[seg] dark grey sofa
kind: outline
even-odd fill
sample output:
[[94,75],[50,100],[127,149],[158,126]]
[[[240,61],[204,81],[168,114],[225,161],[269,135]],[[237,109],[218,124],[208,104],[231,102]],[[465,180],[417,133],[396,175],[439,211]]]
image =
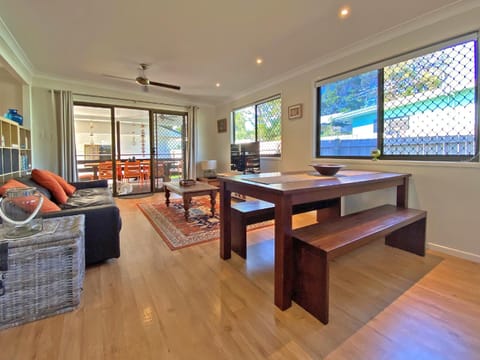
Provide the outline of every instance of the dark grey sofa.
[[[108,187],[107,180],[96,180],[90,181],[72,183],[77,189],[66,204],[60,206],[63,210],[52,212],[44,213],[42,217],[47,218],[80,214],[85,214],[85,257],[86,265],[89,265],[101,262],[111,258],[118,258],[120,255],[120,241],[121,219],[119,210]],[[49,190],[41,186],[28,176],[16,179],[29,186],[34,186],[47,197],[55,202]]]

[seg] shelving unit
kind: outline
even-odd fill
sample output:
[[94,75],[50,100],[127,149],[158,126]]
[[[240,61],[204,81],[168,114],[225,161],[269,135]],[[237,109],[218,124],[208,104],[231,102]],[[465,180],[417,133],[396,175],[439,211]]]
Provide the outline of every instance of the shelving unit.
[[24,127],[20,126],[15,122],[0,116],[0,182],[3,182],[11,178],[21,176],[30,173],[32,161],[31,146],[31,137],[30,130]]
[[252,143],[231,144],[231,163],[235,168],[230,169],[233,170],[240,171],[244,173],[256,173],[260,172],[260,151],[259,142],[250,142]]

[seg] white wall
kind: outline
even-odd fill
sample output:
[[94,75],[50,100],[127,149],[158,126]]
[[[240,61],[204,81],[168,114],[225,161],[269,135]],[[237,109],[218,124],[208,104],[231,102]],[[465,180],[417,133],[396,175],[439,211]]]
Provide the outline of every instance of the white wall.
[[198,110],[196,113],[197,118],[196,135],[196,176],[202,176],[203,172],[200,167],[200,162],[203,160],[210,160],[208,159],[217,160],[220,156],[217,147],[209,146],[212,144],[217,144],[219,140],[219,135],[216,130],[215,109],[211,106],[199,106]]
[[17,109],[19,113],[23,115],[23,101],[22,86],[17,79],[12,76],[5,68],[0,67],[0,116],[3,116],[10,108]]
[[[217,128],[217,121],[226,116],[219,117],[215,115],[216,110],[212,108],[208,117],[199,122],[198,132],[199,140],[199,152],[197,158],[198,161],[205,160],[217,160],[217,171],[222,172],[230,170],[230,131],[231,127],[229,123],[228,124],[229,115],[227,115],[227,132],[218,133]],[[202,172],[198,166],[197,170],[197,174],[201,175]]]
[[[309,164],[314,161],[315,141],[315,97],[314,82],[321,79],[421,47],[459,35],[478,30],[480,26],[480,9],[475,8],[460,14],[450,14],[449,18],[437,18],[435,14],[429,19],[423,19],[421,23],[413,21],[408,25],[370,39],[366,42],[357,44],[354,48],[343,50],[334,56],[320,60],[318,65],[299,71],[274,84],[252,92],[216,109],[216,118],[228,117],[233,109],[276,94],[282,94],[282,158],[276,162],[270,160],[268,170],[274,168],[285,171],[307,169]],[[477,232],[478,210],[480,206],[480,167],[478,163],[467,164],[421,163],[400,161],[340,160],[333,161],[345,163],[350,169],[364,169],[412,173],[409,196],[410,206],[428,210],[427,239],[430,247],[480,262],[480,242]],[[379,203],[386,202],[395,203],[395,192],[387,190],[378,192],[348,197],[345,201],[345,211],[350,212]],[[231,125],[228,133],[217,137],[215,144],[209,142],[208,149],[215,149],[221,156],[221,165],[226,166],[229,162],[228,154]],[[294,120],[287,120],[287,107],[298,103],[303,104],[303,118]]]

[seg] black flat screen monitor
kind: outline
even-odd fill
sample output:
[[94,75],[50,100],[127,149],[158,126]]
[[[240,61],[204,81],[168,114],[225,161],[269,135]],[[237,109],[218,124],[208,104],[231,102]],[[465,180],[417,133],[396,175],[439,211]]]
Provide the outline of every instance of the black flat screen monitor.
[[254,173],[260,171],[260,149],[259,142],[250,142],[252,143],[232,144],[231,147],[231,170],[241,171],[245,173]]

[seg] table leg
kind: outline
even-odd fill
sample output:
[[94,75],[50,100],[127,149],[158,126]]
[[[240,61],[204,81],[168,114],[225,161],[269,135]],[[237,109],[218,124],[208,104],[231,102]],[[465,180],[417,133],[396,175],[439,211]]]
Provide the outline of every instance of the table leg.
[[184,213],[185,219],[187,222],[189,218],[189,209],[191,201],[191,197],[187,195],[184,194],[183,199],[184,206],[184,210],[185,214]]
[[275,305],[282,310],[288,309],[291,305],[292,297],[293,275],[293,243],[291,235],[292,225],[292,205],[290,199],[284,197],[275,202],[275,267],[274,265],[275,272],[274,276],[275,284],[274,289]]
[[226,184],[220,179],[220,257],[225,260],[231,258],[231,192],[226,189]]
[[98,165],[94,166],[93,167],[93,174],[94,180],[97,180],[98,178]]
[[170,190],[166,187],[164,187],[165,193],[165,202],[167,207],[169,207],[170,201]]
[[212,191],[211,191],[210,195],[211,211],[211,215],[213,218],[215,214],[216,196],[216,190]]

